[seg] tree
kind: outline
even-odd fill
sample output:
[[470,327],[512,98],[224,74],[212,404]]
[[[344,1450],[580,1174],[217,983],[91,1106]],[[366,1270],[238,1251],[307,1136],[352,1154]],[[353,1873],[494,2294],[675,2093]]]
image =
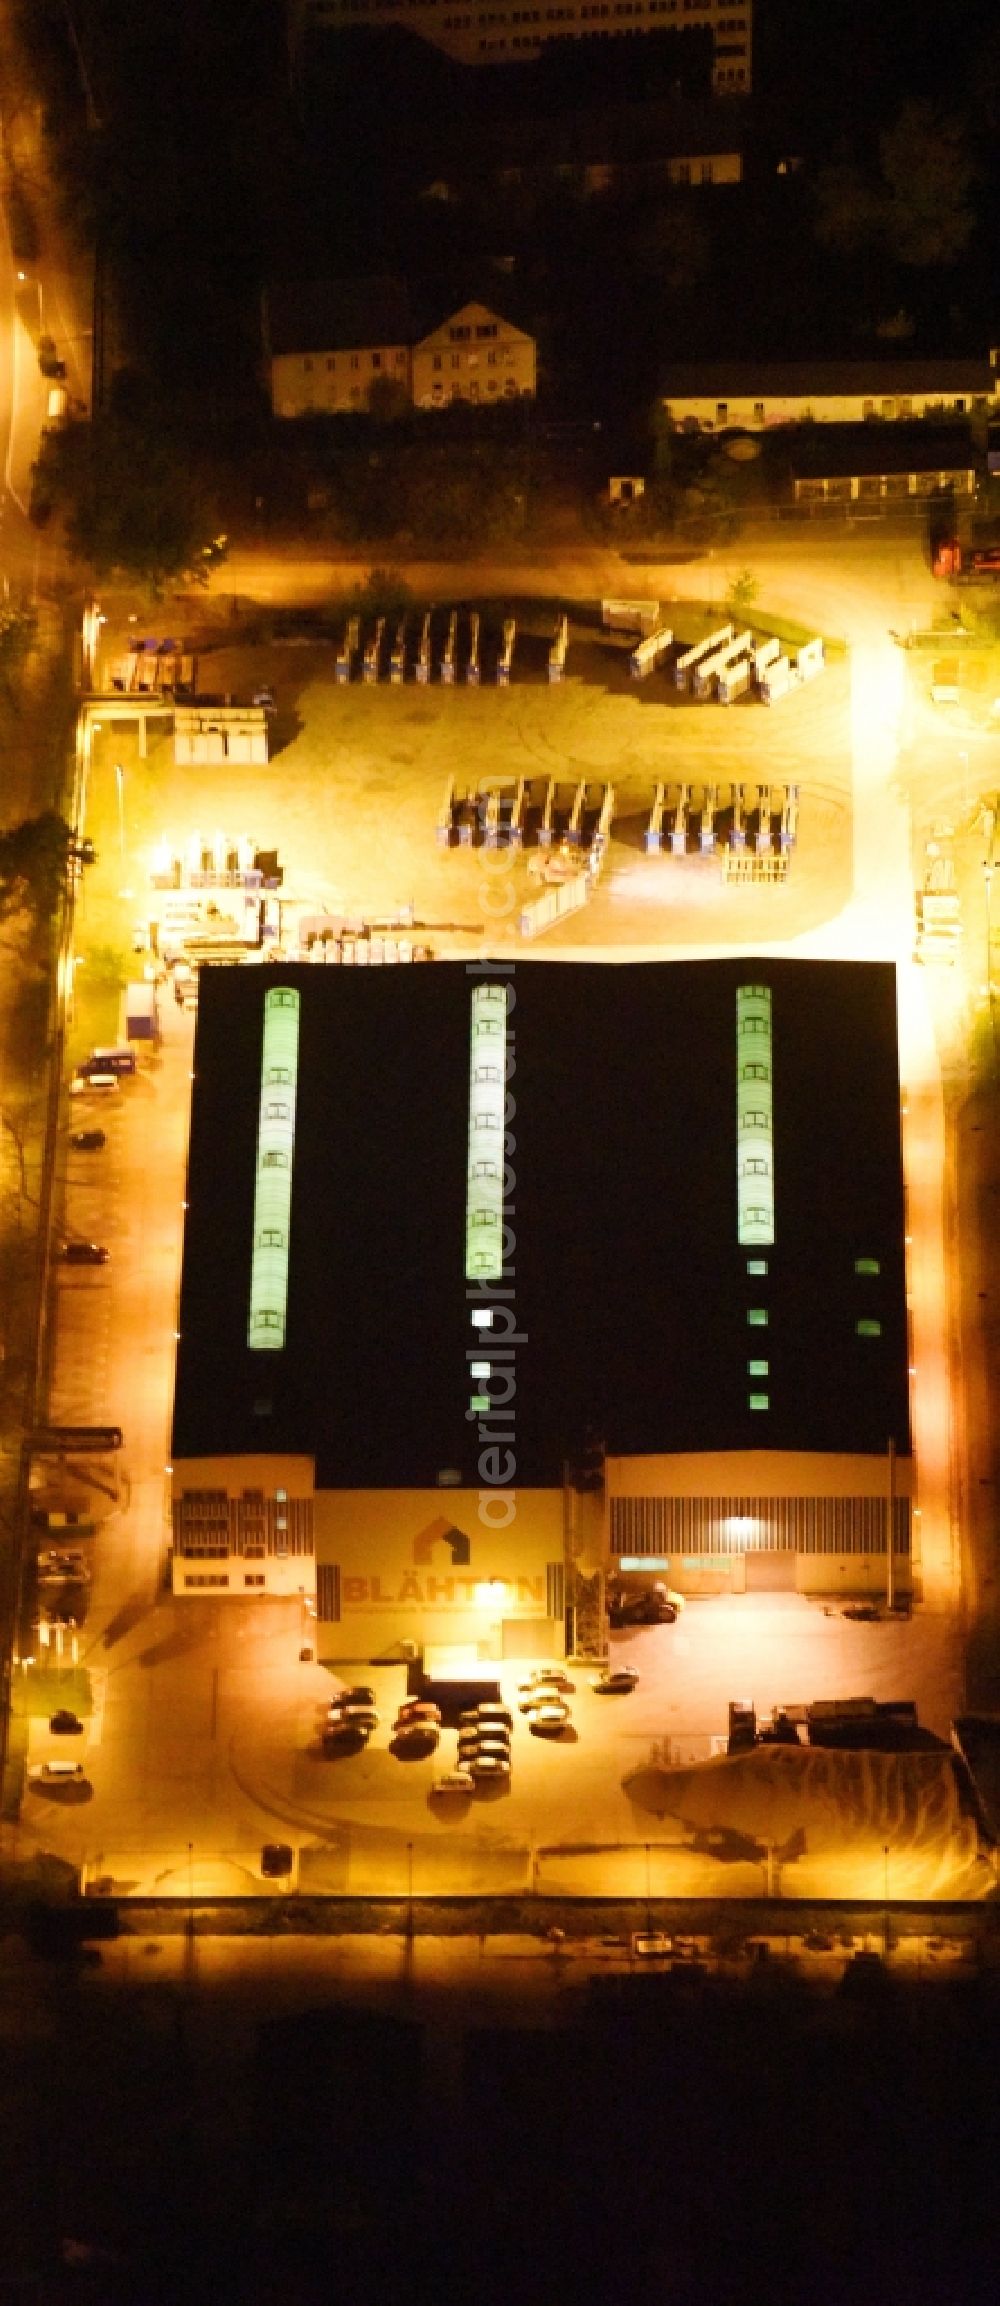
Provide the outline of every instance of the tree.
[[37,817],[23,821],[0,834],[0,920],[26,907],[39,919],[51,917],[58,907],[70,870],[74,840],[71,828],[56,811],[46,811]]
[[744,568],[729,583],[726,595],[726,604],[735,611],[744,612],[751,608],[759,596],[759,583],[750,569]]
[[0,690],[13,701],[17,679],[23,668],[24,661],[35,627],[35,613],[17,608],[7,603],[0,605]]
[[842,149],[827,167],[819,171],[815,183],[816,236],[821,245],[849,254],[867,245],[877,236],[882,220],[882,207],[876,190],[866,179],[863,172],[847,151]]
[[844,148],[816,179],[816,234],[821,244],[849,254],[872,247],[894,262],[911,268],[954,265],[966,249],[976,223],[969,199],[976,173],[966,122],[939,114],[925,101],[908,102],[878,140],[878,175],[862,168]]
[[368,389],[368,410],[371,417],[379,423],[396,423],[411,415],[412,405],[407,389],[394,378],[383,375],[374,379]]
[[206,581],[209,567],[224,556],[224,540],[217,536],[210,499],[179,438],[150,411],[114,410],[109,414],[46,436],[33,476],[32,517],[41,524],[56,509],[64,513],[68,547],[102,580],[121,576],[146,582],[155,595],[171,580]]
[[700,285],[708,273],[712,251],[711,238],[704,218],[697,213],[690,200],[681,198],[654,208],[634,225],[629,253],[630,267],[637,280],[666,294],[680,295]]
[[882,135],[879,146],[885,214],[885,230],[890,252],[903,266],[952,266],[965,251],[975,226],[975,215],[968,202],[976,171],[970,155],[967,125],[959,119],[937,116],[927,102],[906,104],[895,123]]

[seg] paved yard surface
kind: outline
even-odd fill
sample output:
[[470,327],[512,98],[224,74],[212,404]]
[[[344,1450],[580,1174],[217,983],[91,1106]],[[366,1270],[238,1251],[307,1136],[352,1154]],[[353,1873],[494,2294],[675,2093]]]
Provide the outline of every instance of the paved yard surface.
[[[946,1151],[940,1051],[960,1049],[966,1011],[912,965],[911,806],[929,807],[938,726],[886,629],[926,617],[929,580],[910,550],[792,555],[774,543],[762,568],[761,622],[769,604],[849,637],[852,654],[775,709],[680,705],[659,679],[638,689],[582,608],[563,687],[543,679],[544,605],[510,690],[336,687],[331,643],[216,646],[203,655],[202,687],[241,695],[268,681],[279,699],[274,757],[266,769],[176,768],[162,740],[144,758],[124,725],[97,730],[85,807],[100,861],[85,877],[78,926],[78,1047],[108,1025],[101,947],[130,967],[132,925],[150,914],[149,862],[154,843],[222,831],[280,849],[288,906],[384,920],[406,905],[440,954],[514,939],[519,953],[613,958],[762,949],[898,960],[905,1083],[914,1376],[925,1604],[908,1624],[852,1625],[801,1599],[751,1596],[691,1605],[677,1626],[620,1637],[642,1674],[632,1698],[599,1700],[580,1675],[572,1735],[554,1747],[517,1728],[512,1785],[440,1811],[427,1798],[437,1763],[400,1763],[388,1753],[385,1725],[357,1760],[323,1760],[316,1734],[331,1675],[298,1657],[305,1630],[298,1604],[174,1602],[164,1591],[166,1477],[193,1020],[165,1001],[163,1046],[105,1107],[80,1099],[72,1122],[107,1127],[107,1151],[63,1160],[65,1227],[111,1247],[109,1267],[59,1276],[52,1416],[120,1422],[127,1433],[120,1493],[93,1544],[94,1584],[77,1644],[92,1694],[79,1799],[25,1795],[20,1847],[50,1849],[123,1887],[188,1894],[260,1887],[261,1842],[291,1840],[302,1888],[359,1891],[524,1889],[755,1894],[770,1880],[790,1893],[883,1895],[886,1848],[895,1894],[980,1894],[988,1882],[946,1767],[933,1756],[840,1777],[796,1755],[798,1827],[789,1824],[787,1756],[768,1777],[718,1755],[729,1698],[750,1695],[760,1707],[834,1694],[916,1698],[923,1722],[943,1737],[962,1697],[956,1614],[959,1469],[967,1439],[954,1423],[955,1345],[946,1320]],[[532,946],[519,945],[515,925],[528,862],[439,849],[434,828],[446,784],[518,776],[611,779],[621,800],[609,871],[589,909]],[[786,887],[727,890],[716,862],[644,858],[639,831],[656,779],[799,785],[799,841]],[[591,573],[593,591],[667,594],[654,571]],[[384,1724],[403,1690],[400,1669],[364,1670],[378,1685]],[[415,595],[443,599],[442,572],[412,572]],[[52,1750],[42,1715],[31,1717],[29,1756]],[[568,597],[568,571],[545,572],[545,602]],[[957,793],[982,770],[939,767]],[[469,572],[452,572],[454,595],[473,596]],[[72,1665],[68,1635],[55,1668]]]

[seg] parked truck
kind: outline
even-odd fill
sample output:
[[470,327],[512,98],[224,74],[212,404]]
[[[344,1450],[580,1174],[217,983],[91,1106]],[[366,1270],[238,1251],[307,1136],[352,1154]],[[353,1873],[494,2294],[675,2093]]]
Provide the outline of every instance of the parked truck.
[[130,1043],[136,1041],[156,1041],[158,1037],[158,1019],[155,983],[140,981],[127,984],[125,994],[125,1040]]
[[975,545],[962,543],[957,537],[952,536],[940,540],[936,546],[932,565],[934,577],[962,581],[976,581],[1000,578],[1000,543]]

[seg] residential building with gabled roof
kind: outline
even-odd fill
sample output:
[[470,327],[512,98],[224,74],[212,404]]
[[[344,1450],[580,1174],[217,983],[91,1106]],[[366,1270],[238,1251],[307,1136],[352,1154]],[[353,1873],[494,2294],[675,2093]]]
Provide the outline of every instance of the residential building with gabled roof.
[[536,389],[536,348],[534,338],[483,304],[472,301],[453,314],[412,348],[412,398],[418,408],[439,407],[456,400],[483,402],[534,396]]

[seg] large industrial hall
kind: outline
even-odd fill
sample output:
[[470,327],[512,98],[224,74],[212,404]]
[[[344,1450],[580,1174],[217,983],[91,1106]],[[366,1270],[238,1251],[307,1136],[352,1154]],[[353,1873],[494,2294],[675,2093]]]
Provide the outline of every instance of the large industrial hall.
[[316,1610],[317,1655],[330,1661],[446,1652],[481,1659],[562,1654],[593,1643],[608,1584],[662,1577],[688,1595],[781,1588],[835,1594],[919,1590],[909,1439],[904,1229],[893,968],[760,959],[660,964],[441,963],[363,971],[288,965],[205,972],[198,1020],[172,1451],[175,1592],[188,1598],[285,1594]]

